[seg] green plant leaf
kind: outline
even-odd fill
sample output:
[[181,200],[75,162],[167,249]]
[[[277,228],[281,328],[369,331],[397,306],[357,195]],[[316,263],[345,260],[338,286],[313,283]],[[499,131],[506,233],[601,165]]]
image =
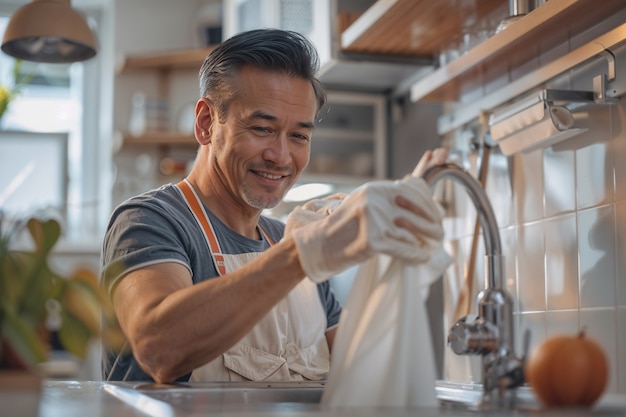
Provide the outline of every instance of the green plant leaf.
[[37,252],[43,255],[47,255],[49,253],[56,243],[61,234],[61,228],[59,222],[53,219],[49,219],[45,221],[35,218],[30,218],[27,224],[28,229],[34,241]]
[[6,251],[0,260],[0,299],[3,305],[10,306],[15,310],[20,303],[26,292],[26,281],[20,278],[24,276],[24,267],[22,264],[21,254]]
[[32,323],[10,311],[3,311],[2,334],[2,339],[6,341],[13,349],[16,354],[23,360],[26,365],[34,369],[38,363],[45,361],[47,358],[47,346],[37,333]]
[[[43,330],[48,322],[49,314],[60,314],[61,326],[58,330],[60,342],[64,349],[79,358],[85,358],[90,338],[100,336],[101,326],[101,310],[104,300],[108,300],[98,282],[98,275],[88,270],[78,270],[68,277],[57,274],[49,265],[48,258],[61,233],[60,224],[54,220],[43,221],[36,218],[25,219],[15,224],[14,228],[7,234],[0,212],[0,328],[2,340],[6,340],[15,351],[25,356],[24,361],[31,365],[45,360],[47,345],[36,335],[39,330]],[[13,250],[10,244],[12,237],[18,236],[26,229],[31,236],[34,244],[34,250]],[[54,303],[47,303],[51,300],[57,300],[61,305],[61,311],[54,312]]]
[[75,356],[82,359],[86,357],[88,343],[91,337],[91,333],[87,327],[83,324],[81,320],[69,312],[64,311],[61,313],[62,321],[62,325],[58,332],[59,339],[64,349]]
[[45,305],[46,301],[50,298],[54,288],[54,278],[57,276],[48,268],[47,261],[47,255],[36,253],[23,253],[22,272],[20,278],[23,292],[20,296],[19,312],[36,317],[40,320],[45,319],[46,314]]

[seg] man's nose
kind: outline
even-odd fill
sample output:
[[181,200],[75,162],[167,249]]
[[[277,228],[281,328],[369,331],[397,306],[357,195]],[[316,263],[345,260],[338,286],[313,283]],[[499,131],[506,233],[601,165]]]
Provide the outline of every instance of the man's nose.
[[291,161],[291,153],[288,139],[285,134],[280,134],[270,141],[264,151],[263,156],[265,160],[271,161],[278,165],[283,165]]

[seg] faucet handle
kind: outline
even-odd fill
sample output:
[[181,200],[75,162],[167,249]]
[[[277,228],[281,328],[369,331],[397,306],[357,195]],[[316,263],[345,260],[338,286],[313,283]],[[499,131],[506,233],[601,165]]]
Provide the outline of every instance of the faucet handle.
[[523,336],[523,343],[522,347],[523,351],[522,356],[518,358],[512,353],[508,358],[504,358],[504,373],[498,379],[498,387],[501,389],[509,389],[518,387],[523,385],[526,379],[525,374],[525,366],[530,344],[530,339],[531,335],[529,330],[525,329]]
[[508,361],[505,366],[505,373],[498,378],[498,388],[503,389],[510,389],[518,387],[524,384],[525,379],[524,372],[524,361],[516,358],[512,358],[514,359]]
[[448,338],[448,344],[453,351],[457,354],[462,355],[476,354],[483,355],[496,351],[498,346],[498,334],[496,326],[490,322],[479,317],[468,323],[469,316],[464,316],[455,323],[449,331]]

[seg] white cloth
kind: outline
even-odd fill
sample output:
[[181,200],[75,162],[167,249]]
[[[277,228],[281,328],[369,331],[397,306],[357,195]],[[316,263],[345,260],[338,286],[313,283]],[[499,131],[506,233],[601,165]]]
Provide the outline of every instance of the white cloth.
[[440,241],[431,240],[429,245],[430,259],[424,263],[413,263],[378,254],[360,266],[342,313],[331,357],[331,370],[321,403],[328,406],[353,406],[396,407],[433,406],[437,404],[435,392],[435,359],[425,304],[430,286],[445,270],[451,262]]
[[[300,258],[301,265],[309,278],[316,282],[321,282],[346,269],[362,262],[379,253],[414,262],[423,262],[427,260],[426,241],[433,238],[439,240],[443,237],[441,208],[434,202],[429,186],[420,177],[408,176],[401,180],[372,182],[360,187],[333,208],[322,204],[328,211],[328,216],[305,226],[292,228],[290,218],[287,222],[288,231],[294,238]],[[420,211],[413,211],[399,206],[396,200],[400,195],[412,205],[418,207]],[[411,224],[412,228],[400,227],[396,224],[400,219]],[[318,217],[313,212],[310,217],[314,219]],[[295,209],[294,216],[299,212]],[[294,223],[307,223],[299,221]]]
[[[349,264],[362,257],[366,259],[359,267],[341,316],[331,355],[331,368],[321,404],[328,406],[408,407],[436,405],[435,384],[435,359],[425,303],[431,284],[444,273],[452,260],[443,248],[442,209],[434,202],[430,188],[420,177],[412,176],[396,182],[375,183],[350,195],[340,204],[335,201],[319,201],[292,214],[286,223],[288,231],[294,234],[305,270],[313,280],[324,279],[329,272]],[[400,235],[393,221],[396,216],[407,216],[407,212],[398,209],[393,202],[398,194],[408,198],[423,211],[424,217],[415,216],[410,218],[411,223],[419,226],[420,233]],[[366,225],[363,230],[344,228],[343,232],[355,241],[362,241],[361,252],[356,256],[348,257],[349,248],[356,245],[333,237],[332,233],[348,222],[344,219],[359,219],[359,226]]]

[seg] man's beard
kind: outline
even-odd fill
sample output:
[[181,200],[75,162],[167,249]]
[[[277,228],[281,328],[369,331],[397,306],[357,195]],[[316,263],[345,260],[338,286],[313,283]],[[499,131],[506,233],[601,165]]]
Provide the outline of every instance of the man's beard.
[[271,195],[266,195],[260,196],[256,193],[249,189],[245,183],[242,186],[241,196],[246,203],[252,207],[259,209],[268,209],[276,207],[282,200],[282,195],[278,197]]

